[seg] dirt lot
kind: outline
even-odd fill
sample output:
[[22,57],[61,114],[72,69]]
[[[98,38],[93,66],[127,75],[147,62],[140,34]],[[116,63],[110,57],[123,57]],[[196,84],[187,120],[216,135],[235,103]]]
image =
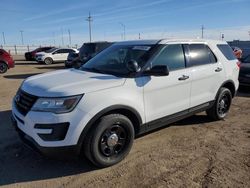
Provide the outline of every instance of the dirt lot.
[[0,186],[7,187],[250,187],[250,92],[245,90],[234,99],[230,113],[226,121],[212,122],[202,113],[174,124],[168,127],[143,136],[137,139],[128,157],[120,163],[112,167],[104,169],[97,169],[90,164],[87,160],[66,162],[49,160],[42,157],[25,146],[20,140],[12,127],[10,122],[11,106],[11,101],[17,89],[24,78],[40,73],[63,68],[63,64],[58,64],[47,66],[19,61],[16,65],[15,69],[10,70],[5,74],[0,76]]

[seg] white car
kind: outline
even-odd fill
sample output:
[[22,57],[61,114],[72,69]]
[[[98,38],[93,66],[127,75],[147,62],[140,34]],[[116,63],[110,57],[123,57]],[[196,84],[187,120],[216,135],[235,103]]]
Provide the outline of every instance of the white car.
[[54,62],[65,62],[63,61],[67,60],[68,54],[71,52],[78,52],[78,50],[77,49],[69,48],[53,48],[49,50],[48,51],[36,53],[36,55],[35,57],[37,62],[44,62],[46,64],[52,64]]
[[71,156],[77,154],[84,153],[89,160],[99,167],[106,167],[118,163],[129,153],[135,136],[171,123],[204,110],[212,119],[217,120],[225,118],[228,113],[231,103],[239,84],[238,82],[239,66],[232,50],[226,42],[209,40],[162,40],[148,40],[132,41],[115,43],[90,60],[79,69],[60,70],[30,77],[23,82],[13,100],[12,109],[13,123],[23,140],[37,149],[45,155],[64,154],[66,149]]

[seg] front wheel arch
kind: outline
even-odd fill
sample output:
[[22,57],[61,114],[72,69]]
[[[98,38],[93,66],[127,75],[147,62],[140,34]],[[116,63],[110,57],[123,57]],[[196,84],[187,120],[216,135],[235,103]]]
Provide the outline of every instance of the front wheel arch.
[[142,123],[142,119],[139,113],[134,109],[128,106],[122,105],[114,105],[109,107],[108,107],[98,112],[87,124],[82,131],[78,140],[77,145],[79,146],[78,149],[78,154],[81,154],[82,147],[83,147],[86,135],[91,131],[91,127],[97,123],[100,119],[102,117],[106,115],[111,114],[117,113],[125,116],[129,118],[132,123],[134,128],[135,136],[136,136],[139,134],[140,130],[140,126]]

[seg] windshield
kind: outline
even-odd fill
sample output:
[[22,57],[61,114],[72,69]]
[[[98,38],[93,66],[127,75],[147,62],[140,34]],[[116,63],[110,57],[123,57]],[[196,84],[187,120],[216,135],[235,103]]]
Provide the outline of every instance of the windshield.
[[47,50],[44,52],[49,53],[53,52],[57,49],[59,48],[54,48]]
[[138,65],[141,67],[145,66],[144,65],[150,57],[150,50],[152,47],[152,45],[114,45],[106,49],[90,60],[79,69],[83,70],[97,72],[105,74],[112,74],[118,76],[125,76],[129,74],[130,73],[128,69],[127,68],[126,63],[131,60],[133,60],[137,61]]

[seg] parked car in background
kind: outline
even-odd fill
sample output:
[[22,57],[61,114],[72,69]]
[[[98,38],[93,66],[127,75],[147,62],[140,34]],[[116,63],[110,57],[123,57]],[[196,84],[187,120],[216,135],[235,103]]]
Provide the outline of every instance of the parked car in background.
[[81,66],[81,63],[79,57],[79,52],[70,52],[68,55],[67,60],[65,62],[65,67],[68,68],[72,68],[74,64],[75,65],[76,65],[78,61]]
[[238,47],[233,46],[231,47],[234,53],[234,54],[237,58],[238,59],[242,58],[243,51]]
[[35,60],[35,57],[36,53],[41,52],[43,52],[51,49],[55,47],[41,47],[39,48],[38,48],[32,51],[28,52],[25,53],[25,58],[28,62],[29,61]]
[[250,55],[247,56],[247,57],[240,59],[241,61],[240,67],[239,80],[240,85],[245,86],[250,86]]
[[7,72],[7,71],[9,68],[13,68],[15,65],[14,61],[12,57],[9,53],[2,49],[0,49],[0,74]]
[[44,52],[42,52],[36,53],[36,61],[38,62],[42,62],[46,64],[52,64],[54,62],[65,62],[63,61],[67,60],[68,54],[72,52],[78,52],[78,50],[77,49],[69,48],[53,48]]
[[93,42],[91,43],[84,43],[80,49],[79,52],[79,57],[78,59],[74,59],[74,61],[69,61],[65,62],[65,67],[69,68],[74,67],[74,68],[78,68],[89,60],[102,51],[113,44],[112,42]]

